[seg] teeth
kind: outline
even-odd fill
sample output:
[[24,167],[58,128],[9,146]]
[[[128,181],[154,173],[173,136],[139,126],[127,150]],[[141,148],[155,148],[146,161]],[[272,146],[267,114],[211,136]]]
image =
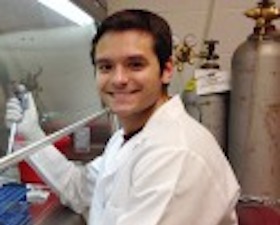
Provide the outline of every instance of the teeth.
[[114,95],[127,95],[136,93],[138,91],[131,91],[129,92],[107,92],[107,94]]

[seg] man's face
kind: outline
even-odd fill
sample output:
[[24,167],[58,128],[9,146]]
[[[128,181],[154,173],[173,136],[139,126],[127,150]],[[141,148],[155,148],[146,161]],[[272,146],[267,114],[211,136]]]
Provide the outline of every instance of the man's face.
[[115,32],[109,32],[103,35],[96,47],[95,56],[97,80],[97,83],[100,95],[103,101],[119,118],[132,117],[148,110],[153,110],[161,102],[164,95],[162,89],[162,85],[170,82],[172,69],[171,63],[169,62],[164,70],[162,76],[160,73],[160,68],[158,59],[153,49],[153,41],[152,36],[145,32],[137,30],[129,30],[131,31]]

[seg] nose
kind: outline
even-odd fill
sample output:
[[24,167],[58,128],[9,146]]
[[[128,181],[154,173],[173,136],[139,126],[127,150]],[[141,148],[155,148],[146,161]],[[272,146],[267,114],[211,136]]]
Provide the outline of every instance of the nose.
[[123,86],[127,84],[129,79],[128,76],[128,75],[125,70],[122,66],[117,66],[115,69],[113,76],[113,84],[117,86]]

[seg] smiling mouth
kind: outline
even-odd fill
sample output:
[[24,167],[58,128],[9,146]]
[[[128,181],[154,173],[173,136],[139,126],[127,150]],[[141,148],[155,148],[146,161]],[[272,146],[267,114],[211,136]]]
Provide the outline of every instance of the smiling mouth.
[[140,91],[138,90],[132,90],[134,91],[122,92],[112,92],[110,91],[106,93],[110,95],[113,96],[125,96],[137,93],[138,92]]

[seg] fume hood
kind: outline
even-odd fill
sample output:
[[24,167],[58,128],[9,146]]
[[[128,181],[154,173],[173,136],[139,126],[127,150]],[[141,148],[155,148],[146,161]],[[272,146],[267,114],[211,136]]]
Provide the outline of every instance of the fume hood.
[[[0,150],[1,160],[7,156],[6,154],[9,131],[6,127],[4,121],[6,100],[11,96],[11,84],[15,82],[24,84],[33,95],[37,106],[41,125],[47,134],[52,134],[95,113],[100,112],[103,108],[98,96],[95,86],[94,70],[90,57],[91,40],[94,35],[97,24],[108,14],[105,0],[78,0],[70,1],[82,9],[92,17],[92,23],[80,26],[35,0],[1,0],[0,5],[1,22],[0,27]],[[82,127],[64,136],[55,142],[56,146],[70,159],[78,163],[84,163],[95,157],[101,153],[105,143],[111,134],[112,130],[110,113],[105,113],[96,120],[90,120]],[[54,224],[54,218],[62,224],[84,224],[81,218],[68,209],[62,206],[52,192],[49,199],[42,205],[31,205],[29,211],[34,218],[34,224]],[[25,162],[21,161],[2,169],[0,175],[7,174],[14,180],[18,180],[24,183],[29,181],[42,182]],[[47,218],[50,214],[52,218]]]

